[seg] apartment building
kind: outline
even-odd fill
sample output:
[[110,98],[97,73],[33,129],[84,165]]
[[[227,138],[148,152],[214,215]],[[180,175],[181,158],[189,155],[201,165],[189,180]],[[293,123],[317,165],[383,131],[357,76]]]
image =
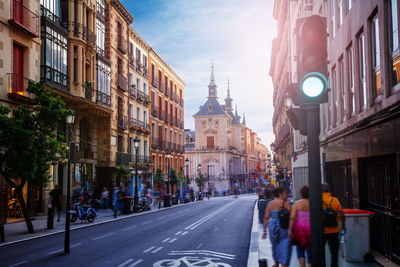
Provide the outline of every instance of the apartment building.
[[[0,2],[0,104],[8,107],[13,108],[20,104],[27,103],[32,96],[27,91],[28,84],[30,80],[38,82],[40,79],[40,49],[41,45],[40,32],[40,5],[39,1],[28,1],[24,2],[13,0],[9,0]],[[29,199],[28,208],[34,216],[40,206],[38,193],[43,189],[26,184],[23,190],[24,198]],[[6,201],[5,206],[14,201],[18,202],[13,189],[9,187],[6,181],[1,176],[0,181],[1,188],[6,188]],[[9,218],[17,215],[10,212]],[[28,197],[28,187],[32,197]]]
[[153,174],[158,169],[162,170],[163,174],[168,174],[168,167],[177,171],[183,171],[184,163],[184,88],[185,84],[181,78],[172,70],[152,48],[149,52],[148,62],[150,89],[150,98],[151,104],[150,108],[151,146],[150,151],[153,163]]
[[[371,247],[376,251],[396,262],[400,263],[399,238],[391,233],[397,232],[400,226],[399,214],[399,158],[400,144],[396,134],[399,130],[400,87],[399,82],[399,6],[397,0],[371,0],[367,1],[341,0],[322,0],[303,3],[289,1],[275,1],[276,8],[289,13],[290,30],[288,36],[294,36],[295,19],[302,17],[318,14],[327,18],[328,42],[329,102],[320,106],[321,128],[320,138],[321,144],[321,166],[323,179],[332,185],[333,194],[337,196],[344,208],[358,208],[374,211],[375,215],[371,218]],[[292,163],[294,181],[300,179],[307,183],[307,161],[306,138],[294,130]],[[293,46],[289,54],[291,65],[288,72],[292,82],[296,81],[295,56]],[[288,43],[294,44],[294,39],[288,38]],[[277,90],[284,91],[285,87],[278,87]],[[274,65],[284,64],[277,60]],[[285,20],[278,15],[278,21]]]

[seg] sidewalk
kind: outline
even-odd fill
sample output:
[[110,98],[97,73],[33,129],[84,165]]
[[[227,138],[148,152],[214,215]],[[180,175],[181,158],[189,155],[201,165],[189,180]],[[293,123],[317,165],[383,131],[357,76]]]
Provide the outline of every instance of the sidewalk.
[[[54,228],[50,230],[47,229],[47,216],[36,216],[32,222],[35,232],[31,234],[27,233],[27,229],[26,224],[23,218],[19,221],[14,222],[10,223],[4,225],[5,231],[5,243],[0,243],[0,247],[28,240],[42,237],[55,234],[57,233],[64,232],[65,228],[65,212],[60,217],[60,222],[57,222],[57,214],[55,214],[54,223]],[[138,213],[133,213],[125,215],[120,215],[114,218],[112,210],[98,210],[96,215],[98,215],[93,223],[86,222],[82,223],[79,219],[75,222],[70,224],[70,229],[72,230],[109,222],[128,218],[162,210],[168,209],[196,202],[188,202],[190,203],[174,205],[170,207],[158,209],[158,206],[154,207],[151,204],[151,210],[147,211],[143,211]]]
[[[269,238],[265,239],[262,239],[263,228],[263,224],[259,222],[258,215],[257,200],[254,208],[253,219],[253,223],[251,235],[249,255],[248,262],[248,267],[258,266],[258,259],[267,259],[267,266],[272,266],[274,263],[272,256],[271,244]],[[366,267],[371,266],[380,266],[379,264],[373,263],[354,263],[346,262],[342,256],[342,249],[340,249],[339,254],[339,267],[356,267],[361,266]],[[300,266],[297,258],[296,249],[293,245],[292,250],[291,260],[289,266]],[[330,255],[329,250],[327,245],[325,249],[327,267],[329,266],[330,260]]]

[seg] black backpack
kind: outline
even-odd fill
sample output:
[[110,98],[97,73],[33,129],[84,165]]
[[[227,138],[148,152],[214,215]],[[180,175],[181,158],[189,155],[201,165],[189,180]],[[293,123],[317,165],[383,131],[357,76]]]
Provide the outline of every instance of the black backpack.
[[331,206],[334,198],[332,197],[330,204],[328,206],[324,201],[323,203],[327,208],[323,210],[323,214],[322,212],[323,218],[323,222],[324,226],[329,227],[333,227],[337,226],[337,214],[336,212]]
[[289,225],[289,222],[290,214],[289,210],[284,207],[285,203],[285,201],[283,201],[281,211],[280,209],[278,213],[279,221],[279,225],[281,229],[288,229]]

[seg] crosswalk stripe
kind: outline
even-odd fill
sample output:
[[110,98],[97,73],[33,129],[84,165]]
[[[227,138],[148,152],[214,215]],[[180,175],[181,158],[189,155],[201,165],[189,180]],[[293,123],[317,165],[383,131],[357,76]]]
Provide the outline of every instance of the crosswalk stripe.
[[155,246],[151,247],[144,251],[143,253],[146,253],[150,251],[156,247],[153,247]]
[[129,267],[133,267],[137,265],[143,261],[143,259],[140,259],[138,260],[129,266]]

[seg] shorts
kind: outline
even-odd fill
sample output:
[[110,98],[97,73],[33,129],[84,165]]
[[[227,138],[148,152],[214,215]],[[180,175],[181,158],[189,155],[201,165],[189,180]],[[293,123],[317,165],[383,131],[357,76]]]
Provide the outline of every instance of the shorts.
[[300,248],[296,246],[297,250],[297,257],[300,258],[307,258],[307,263],[310,264],[311,264],[311,256],[310,249],[307,250],[305,249]]

